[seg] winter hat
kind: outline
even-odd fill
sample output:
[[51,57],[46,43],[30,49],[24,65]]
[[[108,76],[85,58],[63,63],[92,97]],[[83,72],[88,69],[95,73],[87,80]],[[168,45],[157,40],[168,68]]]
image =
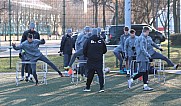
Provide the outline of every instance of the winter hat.
[[87,27],[84,27],[84,31],[86,32],[90,32],[91,28],[89,26],[85,26]]
[[98,33],[98,32],[97,28],[93,28],[92,31],[91,35],[97,35]]
[[72,30],[71,29],[67,29],[66,32],[67,34],[72,33]]
[[31,24],[30,22],[29,29],[34,29],[35,28],[35,24],[32,22]]
[[101,32],[101,28],[99,27],[97,29],[99,35]]

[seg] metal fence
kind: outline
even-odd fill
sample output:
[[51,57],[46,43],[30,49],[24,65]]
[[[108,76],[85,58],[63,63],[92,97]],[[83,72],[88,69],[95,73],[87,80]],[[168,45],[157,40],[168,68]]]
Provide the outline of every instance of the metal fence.
[[[102,11],[103,13],[103,8],[102,4],[97,4],[97,8],[95,8],[95,6],[92,0],[1,0],[0,3],[0,35],[5,37],[5,38],[0,40],[7,40],[6,36],[10,34],[17,36],[17,40],[19,40],[19,36],[26,30],[28,29],[30,22],[34,22],[36,25],[36,31],[37,31],[42,35],[56,34],[60,34],[60,35],[65,32],[63,31],[68,28],[72,28],[74,32],[75,31],[81,30],[84,26],[95,26],[95,20],[98,25],[98,26],[103,27],[103,18]],[[113,12],[108,9],[105,10],[106,15],[104,24],[106,24],[110,25],[112,19],[114,15],[114,12]]]

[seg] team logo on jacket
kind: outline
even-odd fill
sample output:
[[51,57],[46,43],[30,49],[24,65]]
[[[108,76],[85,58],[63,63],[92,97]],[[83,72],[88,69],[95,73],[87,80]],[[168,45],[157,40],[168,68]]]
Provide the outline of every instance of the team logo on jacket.
[[101,40],[96,41],[92,40],[91,39],[91,44],[100,43],[102,43]]

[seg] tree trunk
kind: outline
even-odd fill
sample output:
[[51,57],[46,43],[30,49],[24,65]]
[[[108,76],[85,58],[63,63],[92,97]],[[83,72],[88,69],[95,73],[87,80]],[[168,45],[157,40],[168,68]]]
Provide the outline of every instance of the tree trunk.
[[98,27],[98,2],[99,1],[95,0],[95,27]]
[[[176,1],[178,0],[173,0],[173,13],[174,25],[174,32],[177,33],[178,33],[177,26],[177,20],[176,7]],[[169,26],[168,25],[168,27],[169,27]]]
[[103,26],[104,30],[106,26],[106,18],[105,9],[106,1],[108,0],[102,0],[103,8]]
[[179,34],[180,32],[180,0],[178,0],[177,3],[177,30]]

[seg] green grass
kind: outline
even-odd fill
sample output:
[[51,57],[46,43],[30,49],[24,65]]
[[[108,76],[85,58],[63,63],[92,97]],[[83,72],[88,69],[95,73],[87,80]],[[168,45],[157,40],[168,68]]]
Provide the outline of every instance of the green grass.
[[[181,84],[180,80],[181,76],[175,75],[171,75],[167,76],[166,84],[163,85],[162,83],[153,82],[153,78],[148,84],[155,89],[151,92],[144,92],[142,89],[143,86],[141,81],[140,81],[132,86],[132,90],[127,88],[127,78],[122,75],[107,75],[106,77],[105,92],[100,94],[96,92],[99,90],[99,85],[93,83],[91,87],[92,91],[89,93],[82,92],[83,88],[85,87],[85,83],[79,83],[78,85],[74,85],[70,83],[70,78],[59,78],[58,75],[48,74],[48,85],[40,84],[40,86],[36,86],[32,83],[21,82],[16,88],[15,83],[15,75],[0,75],[1,79],[0,84],[0,105],[4,106],[5,105],[12,106],[10,105],[17,106],[33,105],[36,106],[93,106],[149,106],[180,106],[181,102],[180,99],[181,97],[180,92],[181,88]],[[40,80],[40,74],[39,77]]]
[[[181,96],[180,92],[181,88],[181,81],[180,83],[181,76],[173,74],[166,74],[166,84],[162,84],[163,80],[158,83],[158,78],[154,83],[153,76],[149,76],[150,82],[149,80],[149,85],[155,89],[151,92],[144,92],[142,89],[143,86],[141,81],[133,85],[132,89],[127,89],[127,78],[123,75],[110,74],[106,75],[105,93],[96,93],[99,89],[99,85],[93,83],[91,87],[92,91],[89,93],[85,93],[81,91],[85,87],[85,83],[81,83],[77,85],[70,84],[70,78],[62,78],[60,79],[58,75],[54,74],[49,74],[49,72],[47,76],[48,78],[48,85],[39,84],[41,86],[36,86],[32,83],[21,82],[19,86],[15,86],[15,75],[12,74],[8,75],[0,74],[0,105],[17,106],[33,105],[36,106],[172,106],[172,105],[176,106],[180,106],[181,102]],[[20,59],[17,57],[12,57],[12,69],[9,69],[9,58],[0,58],[1,62],[0,68],[0,72],[15,72],[15,67],[16,63]],[[109,52],[105,55],[106,59],[106,67],[111,67],[111,69],[116,70],[115,65],[116,60],[112,52]],[[47,57],[63,72],[63,58],[57,55]],[[171,47],[171,58],[175,63],[180,61],[180,47]],[[163,55],[167,55],[166,50],[167,52],[166,43],[162,45],[164,50]],[[43,75],[38,74],[40,82]],[[48,67],[49,71],[52,71],[50,67]]]

